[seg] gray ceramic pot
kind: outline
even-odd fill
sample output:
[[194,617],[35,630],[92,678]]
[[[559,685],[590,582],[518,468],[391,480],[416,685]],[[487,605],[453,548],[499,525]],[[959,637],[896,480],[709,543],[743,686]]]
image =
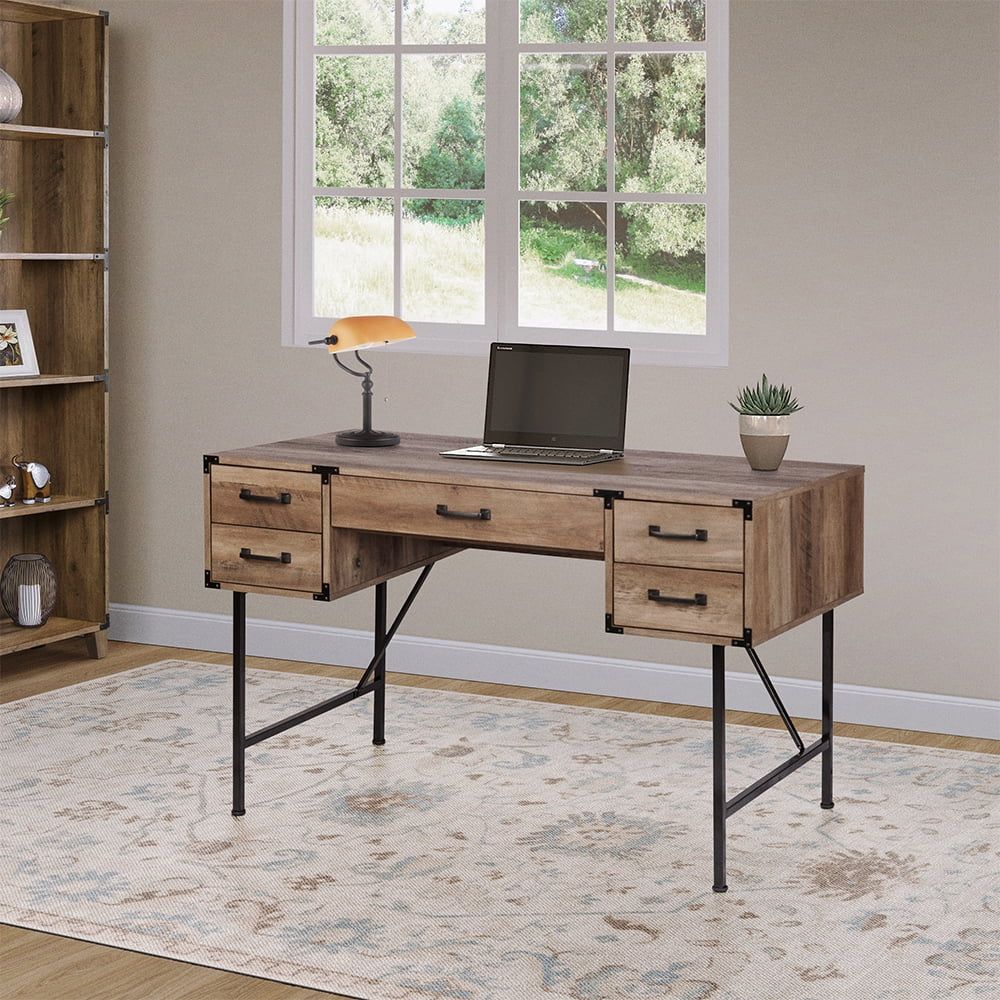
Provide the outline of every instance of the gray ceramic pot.
[[788,444],[790,428],[790,415],[759,416],[744,414],[739,414],[740,436],[744,452],[751,468],[757,471],[774,471],[778,469],[782,461]]
[[20,114],[22,107],[22,93],[16,81],[0,67],[0,123],[8,123]]

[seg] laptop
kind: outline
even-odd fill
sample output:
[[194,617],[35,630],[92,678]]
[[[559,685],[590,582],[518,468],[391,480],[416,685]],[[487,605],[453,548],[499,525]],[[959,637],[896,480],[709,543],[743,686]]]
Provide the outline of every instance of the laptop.
[[491,344],[484,436],[481,445],[440,453],[449,458],[570,465],[586,465],[623,458],[629,361],[629,349],[616,348],[497,343]]

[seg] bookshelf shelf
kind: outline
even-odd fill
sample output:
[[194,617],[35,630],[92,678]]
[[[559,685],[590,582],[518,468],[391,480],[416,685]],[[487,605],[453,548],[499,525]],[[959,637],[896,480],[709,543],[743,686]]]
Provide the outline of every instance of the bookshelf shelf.
[[18,627],[8,620],[0,623],[0,656],[76,637],[97,633],[104,627],[104,623],[53,616],[43,625],[36,628],[28,628]]
[[95,498],[54,495],[48,503],[27,504],[19,503],[15,506],[0,507],[0,520],[39,515],[61,511],[91,507],[95,506],[96,502]]
[[0,378],[0,389],[27,388],[74,384],[88,384],[104,380],[104,375],[47,375]]
[[0,140],[19,141],[52,140],[60,140],[69,138],[92,139],[105,137],[105,132],[82,129],[69,129],[22,125],[4,124],[0,123]]

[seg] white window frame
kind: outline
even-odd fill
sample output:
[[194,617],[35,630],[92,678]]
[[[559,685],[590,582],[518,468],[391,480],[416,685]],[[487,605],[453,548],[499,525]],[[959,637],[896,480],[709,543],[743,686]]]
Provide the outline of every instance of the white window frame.
[[[724,368],[728,363],[729,294],[729,180],[728,176],[729,0],[706,0],[706,42],[614,43],[615,0],[609,0],[610,40],[596,44],[519,44],[518,3],[513,0],[486,0],[486,45],[422,46],[417,45],[318,47],[313,44],[313,0],[284,0],[282,344],[296,347],[326,335],[331,319],[313,317],[313,199],[319,191],[314,185],[314,58],[316,54],[391,54],[395,60],[395,186],[387,189],[336,189],[336,196],[383,197],[395,199],[394,312],[400,315],[401,200],[418,194],[401,184],[401,67],[403,54],[434,52],[486,52],[486,180],[483,192],[439,192],[437,196],[485,199],[485,324],[412,323],[417,338],[395,345],[394,351],[485,356],[491,341],[630,346],[634,363]],[[614,132],[615,56],[632,52],[661,54],[706,52],[706,135],[707,189],[705,195],[615,194],[612,154]],[[503,94],[519,94],[519,54],[526,53],[591,53],[608,58],[607,143],[609,191],[592,193],[520,191],[519,182],[519,109],[516,101],[502,101]],[[706,335],[612,331],[614,311],[614,204],[627,201],[706,204]],[[604,202],[608,210],[608,331],[520,327],[517,322],[519,202],[528,200]],[[401,37],[402,4],[396,4],[396,38]]]

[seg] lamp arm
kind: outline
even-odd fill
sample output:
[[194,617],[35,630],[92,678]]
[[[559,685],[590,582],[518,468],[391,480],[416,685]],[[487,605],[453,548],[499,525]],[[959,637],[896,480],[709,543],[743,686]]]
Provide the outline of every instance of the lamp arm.
[[339,354],[333,354],[333,358],[340,368],[349,374],[356,377],[363,378],[369,377],[372,373],[373,369],[367,362],[362,359],[356,350],[355,355],[356,359],[368,370],[365,372],[359,372],[350,368],[340,359]]

